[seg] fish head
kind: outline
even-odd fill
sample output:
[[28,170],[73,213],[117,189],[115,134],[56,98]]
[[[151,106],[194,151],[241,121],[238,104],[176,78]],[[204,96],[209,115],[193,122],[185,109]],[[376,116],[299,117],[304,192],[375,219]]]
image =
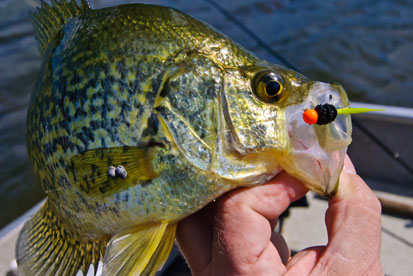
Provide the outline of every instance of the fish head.
[[324,196],[328,196],[334,193],[336,189],[340,173],[342,169],[347,148],[351,141],[351,120],[349,115],[338,115],[333,122],[323,125],[309,125],[303,119],[303,114],[306,109],[314,109],[317,105],[330,104],[338,109],[348,107],[349,103],[346,93],[340,85],[313,81],[294,71],[280,66],[271,65],[251,67],[227,73],[225,81],[225,99],[223,103],[234,138],[233,146],[236,150],[245,154],[253,152],[257,154],[267,153],[263,162],[276,163],[291,175],[299,179],[310,189]]

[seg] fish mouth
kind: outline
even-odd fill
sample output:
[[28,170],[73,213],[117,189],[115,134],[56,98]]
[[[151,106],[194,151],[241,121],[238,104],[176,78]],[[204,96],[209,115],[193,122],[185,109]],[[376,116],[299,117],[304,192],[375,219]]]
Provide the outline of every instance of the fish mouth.
[[328,197],[334,194],[337,188],[339,178],[344,162],[344,158],[346,154],[346,149],[337,150],[326,152],[321,152],[319,147],[306,147],[304,143],[300,143],[301,150],[297,146],[292,154],[287,158],[288,162],[283,162],[282,166],[288,173],[301,180],[308,188],[321,195]]
[[331,123],[324,125],[308,125],[302,118],[303,110],[313,108],[318,105],[327,103],[339,108],[348,107],[349,103],[345,91],[340,85],[315,82],[310,89],[307,97],[301,104],[287,107],[285,112],[288,135],[290,142],[290,148],[280,162],[282,167],[290,174],[301,180],[310,189],[321,195],[329,197],[337,190],[339,178],[343,166],[347,148],[351,141],[351,120],[349,115],[340,115]]

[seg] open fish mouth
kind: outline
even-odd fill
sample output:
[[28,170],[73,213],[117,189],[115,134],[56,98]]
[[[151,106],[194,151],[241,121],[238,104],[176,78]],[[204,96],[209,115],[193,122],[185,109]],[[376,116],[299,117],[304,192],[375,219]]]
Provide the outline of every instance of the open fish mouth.
[[351,141],[351,120],[349,115],[339,115],[333,122],[323,125],[309,125],[304,122],[302,116],[304,110],[313,108],[318,105],[323,104],[329,104],[339,108],[348,107],[349,103],[344,89],[340,85],[315,82],[312,86],[307,97],[301,104],[287,107],[285,115],[290,143],[290,149],[281,161],[281,166],[290,174],[298,178],[311,189],[316,192],[325,196],[329,196],[335,192],[341,171],[343,166],[347,148]]

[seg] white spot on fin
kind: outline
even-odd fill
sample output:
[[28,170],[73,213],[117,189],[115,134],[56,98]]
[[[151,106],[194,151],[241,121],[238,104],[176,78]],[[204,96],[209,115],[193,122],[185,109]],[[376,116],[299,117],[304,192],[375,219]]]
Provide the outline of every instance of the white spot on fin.
[[131,234],[127,234],[125,235],[120,237],[112,241],[114,242],[111,243],[116,243],[120,241],[129,237],[130,235],[131,237]]

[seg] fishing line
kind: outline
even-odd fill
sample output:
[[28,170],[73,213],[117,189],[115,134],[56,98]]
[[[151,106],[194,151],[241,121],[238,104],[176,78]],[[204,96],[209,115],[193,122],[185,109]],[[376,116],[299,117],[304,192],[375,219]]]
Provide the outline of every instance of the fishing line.
[[[259,44],[263,48],[274,57],[284,65],[295,71],[296,71],[302,74],[300,70],[290,63],[283,57],[275,51],[265,42],[261,39],[252,31],[248,28],[240,21],[228,11],[219,4],[214,0],[204,0],[220,12],[225,16]],[[413,168],[409,166],[407,162],[400,157],[396,150],[395,152],[375,135],[354,118],[352,118],[354,125],[358,128],[371,140],[381,149],[401,166],[405,169],[413,176]]]
[[352,119],[354,125],[358,127],[364,134],[372,140],[384,151],[390,156],[394,159],[411,174],[413,175],[413,170],[404,160],[399,157],[397,152],[393,151],[375,135],[356,120]]
[[204,0],[213,6],[223,14],[230,20],[232,21],[241,29],[247,34],[253,38],[259,45],[272,55],[284,65],[300,73],[301,73],[298,69],[275,51],[266,43],[257,36],[254,32],[249,29],[241,22],[229,12],[213,0]]

